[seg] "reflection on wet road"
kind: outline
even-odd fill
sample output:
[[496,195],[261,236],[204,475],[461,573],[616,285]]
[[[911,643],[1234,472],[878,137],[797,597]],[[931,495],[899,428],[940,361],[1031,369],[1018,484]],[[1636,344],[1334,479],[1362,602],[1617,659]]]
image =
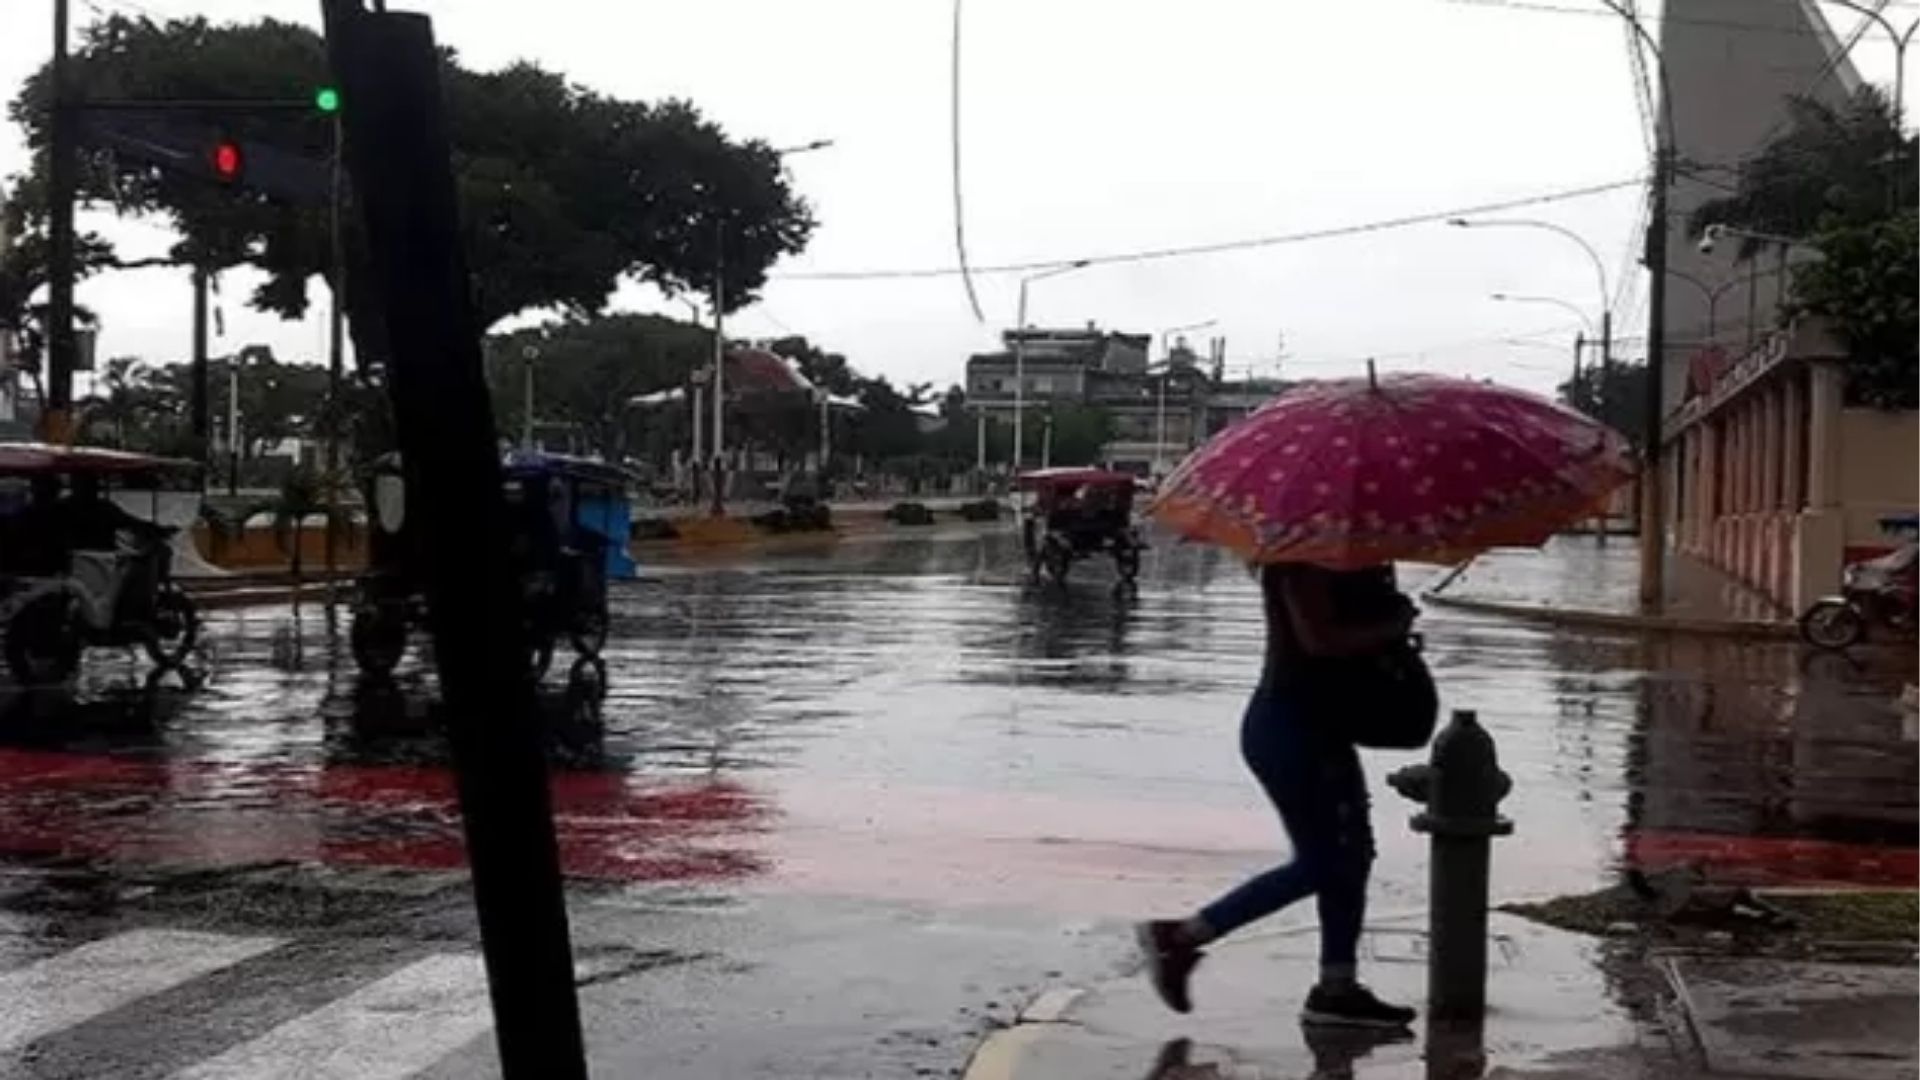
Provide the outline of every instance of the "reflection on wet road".
[[[616,595],[606,700],[567,691],[556,673],[543,697],[555,760],[557,817],[568,872],[589,880],[734,882],[747,889],[1128,913],[1192,903],[1272,857],[1283,842],[1235,755],[1237,714],[1254,677],[1262,630],[1252,583],[1238,565],[1209,551],[1165,545],[1150,552],[1136,598],[1110,592],[1110,570],[1091,567],[1065,591],[1025,585],[1007,537],[845,544],[725,565],[664,565]],[[1793,645],[1591,637],[1436,611],[1423,627],[1448,706],[1478,709],[1517,784],[1507,809],[1520,831],[1497,852],[1495,893],[1512,897],[1590,888],[1617,861],[1703,860],[1722,876],[1765,881],[1911,881],[1915,873],[1915,734],[1891,701],[1910,674],[1882,655],[1857,668],[1833,657],[1809,669]],[[20,858],[56,855],[212,866],[278,860],[436,868],[459,864],[459,829],[439,726],[488,718],[442,716],[417,657],[393,688],[362,684],[319,611],[256,609],[212,617],[204,686],[143,688],[138,667],[99,653],[75,693],[0,691],[0,851]],[[1408,808],[1378,784],[1381,908],[1415,908],[1424,898],[1424,845],[1402,826]],[[1369,763],[1375,777],[1406,758],[1381,753]]]

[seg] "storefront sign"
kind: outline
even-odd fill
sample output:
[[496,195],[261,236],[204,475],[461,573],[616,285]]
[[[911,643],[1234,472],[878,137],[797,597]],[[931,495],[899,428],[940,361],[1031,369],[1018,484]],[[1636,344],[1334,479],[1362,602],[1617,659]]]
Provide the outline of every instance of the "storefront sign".
[[[1731,365],[1726,364],[1724,352],[1715,348],[1702,349],[1694,355],[1689,371],[1689,398],[1663,427],[1663,440],[1671,440],[1680,432],[1737,395],[1788,358],[1795,336],[1791,327],[1773,333]],[[1707,377],[1696,387],[1695,378],[1702,375]],[[1706,355],[1718,353],[1718,358]]]

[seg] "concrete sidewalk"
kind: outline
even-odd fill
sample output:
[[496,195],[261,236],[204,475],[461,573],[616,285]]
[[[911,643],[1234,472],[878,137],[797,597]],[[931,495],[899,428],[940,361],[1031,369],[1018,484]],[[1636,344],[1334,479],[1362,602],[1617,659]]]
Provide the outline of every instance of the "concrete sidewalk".
[[1638,604],[1639,549],[1634,538],[1611,537],[1604,543],[1589,535],[1556,537],[1539,550],[1502,549],[1477,557],[1457,577],[1438,572],[1425,586],[1423,599],[1436,605],[1554,624],[1631,631],[1656,631],[1788,638],[1796,633],[1793,615],[1762,594],[1691,556],[1671,551],[1667,556],[1663,607],[1658,615],[1641,614]]
[[[1236,938],[1216,947],[1194,976],[1195,1014],[1183,1018],[1165,1010],[1137,971],[1094,986],[1052,988],[1028,1005],[1017,1024],[995,1033],[979,1048],[966,1080],[1246,1080],[1273,1078],[1570,1078],[1669,1080],[1703,1075],[1808,1080],[1879,1080],[1914,1076],[1917,991],[1912,967],[1861,967],[1629,955],[1621,946],[1495,914],[1489,954],[1489,1012],[1480,1030],[1432,1024],[1402,1035],[1306,1030],[1296,1018],[1316,969],[1317,934],[1312,926]],[[1363,943],[1362,977],[1388,1000],[1421,1003],[1425,996],[1426,939],[1420,921],[1373,923]]]

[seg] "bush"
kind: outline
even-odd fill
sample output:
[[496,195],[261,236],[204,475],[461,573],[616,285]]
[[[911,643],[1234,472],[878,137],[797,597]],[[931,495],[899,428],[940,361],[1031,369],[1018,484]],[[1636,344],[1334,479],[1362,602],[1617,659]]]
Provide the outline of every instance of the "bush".
[[1002,515],[1004,508],[998,500],[990,498],[984,498],[963,503],[958,509],[957,513],[965,521],[974,522],[997,521]]
[[754,515],[750,520],[752,524],[763,530],[778,534],[827,531],[831,530],[831,516],[829,508],[823,503],[796,500],[783,507]]
[[884,515],[886,519],[896,524],[910,526],[921,526],[933,524],[934,520],[932,513],[924,504],[914,501],[902,501],[894,504]]

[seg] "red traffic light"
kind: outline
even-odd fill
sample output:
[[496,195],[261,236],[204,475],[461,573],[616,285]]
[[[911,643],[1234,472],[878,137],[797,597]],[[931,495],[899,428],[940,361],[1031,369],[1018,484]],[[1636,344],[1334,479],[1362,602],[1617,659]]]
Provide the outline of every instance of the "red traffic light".
[[211,156],[211,162],[216,178],[223,182],[233,182],[239,179],[243,166],[243,156],[239,144],[230,140],[222,140],[214,146]]

